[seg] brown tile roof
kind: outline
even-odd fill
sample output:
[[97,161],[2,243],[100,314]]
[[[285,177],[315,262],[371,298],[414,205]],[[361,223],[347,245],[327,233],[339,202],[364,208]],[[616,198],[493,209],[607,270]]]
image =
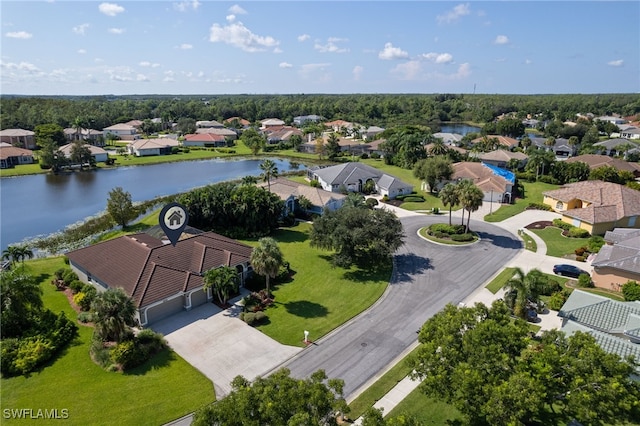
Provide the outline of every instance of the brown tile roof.
[[516,159],[522,161],[528,159],[527,155],[521,152],[513,152],[506,150],[502,149],[498,149],[490,152],[478,154],[477,157],[482,160],[505,161],[507,162],[512,159]]
[[640,165],[637,163],[629,162],[616,158],[610,157],[605,155],[585,154],[586,155],[581,155],[567,159],[566,161],[570,163],[577,162],[583,162],[589,165],[590,169],[595,169],[604,166],[611,166],[619,170],[625,170],[634,173],[640,172]]
[[454,172],[451,179],[453,180],[464,179],[469,179],[484,192],[490,191],[491,190],[499,192],[508,192],[508,187],[512,184],[501,176],[494,174],[490,168],[478,162],[461,162],[453,164]]
[[566,184],[560,189],[543,192],[543,195],[566,203],[577,199],[590,204],[588,207],[572,209],[562,213],[567,216],[576,218],[592,224],[611,222],[640,214],[640,191],[614,183],[593,180]]
[[90,273],[92,277],[112,288],[122,287],[134,300],[137,307],[143,307],[173,295],[203,286],[202,274],[210,269],[219,267],[223,265],[234,266],[248,262],[252,251],[251,247],[229,238],[210,232],[206,232],[182,239],[174,246],[167,244],[144,233],[121,237],[69,252],[67,256],[71,263]]
[[33,156],[33,151],[28,149],[20,148],[12,146],[0,146],[0,159],[6,159],[10,157]]
[[[500,145],[506,146],[510,148],[517,146],[518,146],[519,141],[513,138],[507,137],[508,136],[496,135],[487,135],[486,138],[489,139],[497,139],[497,140]],[[476,144],[477,143],[481,142],[484,140],[485,136],[472,140],[472,143]]]
[[243,126],[249,126],[251,123],[247,120],[240,117],[231,117],[225,120],[224,119],[224,123],[230,123],[236,120]]
[[35,134],[33,131],[21,129],[3,129],[5,130],[0,130],[0,136],[34,136]]
[[[271,182],[270,187],[271,192],[279,196],[283,201],[288,199],[291,196],[297,197],[299,196],[303,196],[309,200],[314,206],[324,207],[332,199],[339,200],[347,197],[343,194],[330,192],[319,188],[312,187],[309,185],[301,184],[285,178],[278,178]],[[267,188],[267,183],[265,182],[258,185]]]
[[223,135],[212,133],[199,133],[197,134],[189,134],[185,135],[184,139],[185,141],[202,142],[210,142],[225,141],[225,136]]

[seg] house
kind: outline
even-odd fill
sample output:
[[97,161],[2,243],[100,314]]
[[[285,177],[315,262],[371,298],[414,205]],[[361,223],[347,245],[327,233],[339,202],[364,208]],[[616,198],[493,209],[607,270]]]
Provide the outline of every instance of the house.
[[578,162],[582,162],[587,164],[591,170],[606,166],[612,167],[619,171],[627,171],[631,173],[636,177],[640,177],[640,164],[633,162],[628,162],[621,159],[610,157],[605,155],[585,154],[570,158],[566,161],[569,163]]
[[374,139],[381,133],[386,129],[376,126],[370,126],[363,131],[361,135],[364,140],[369,140]]
[[492,140],[496,140],[498,145],[503,146],[510,150],[516,148],[520,142],[518,140],[510,137],[499,135],[486,135],[472,140],[471,142],[473,145],[481,143],[487,139]]
[[[471,180],[477,186],[482,190],[484,194],[483,201],[506,203],[511,203],[515,182],[515,174],[509,171],[486,163],[470,162],[461,162],[453,164],[454,173],[451,178],[451,182],[458,182],[465,179]],[[444,186],[448,182],[441,182],[440,187]]]
[[640,282],[640,229],[616,228],[612,231],[606,231],[604,238],[607,244],[603,246],[592,261],[593,271],[592,276],[592,280],[597,287],[620,291],[621,286],[630,280]]
[[499,149],[486,153],[472,154],[482,162],[488,164],[501,168],[507,168],[511,161],[518,163],[517,169],[522,169],[526,164],[528,159],[527,155],[521,152],[512,152],[507,150]]
[[124,236],[69,252],[67,256],[71,268],[83,282],[91,284],[100,291],[112,288],[122,288],[133,300],[137,311],[136,317],[141,326],[145,326],[184,310],[188,310],[212,300],[212,291],[204,289],[204,273],[210,269],[225,266],[234,267],[238,272],[239,281],[242,286],[252,270],[249,264],[252,248],[237,241],[212,232],[202,232],[196,229],[194,234],[185,234],[174,246],[162,236],[143,233]]
[[206,121],[202,120],[204,121],[197,121],[196,123],[196,127],[199,128],[224,128],[224,125],[214,120]]
[[105,138],[109,139],[111,137],[121,140],[130,141],[139,139],[139,136],[137,128],[129,124],[122,123],[118,123],[103,129],[103,133]]
[[[640,301],[626,302],[618,301],[586,291],[575,289],[560,310],[558,314],[562,319],[561,331],[569,335],[579,331],[592,335],[596,341],[604,351],[619,355],[622,360],[632,355],[636,360],[640,360]],[[636,366],[636,372],[640,375],[640,366]]]
[[228,127],[234,128],[237,129],[246,129],[250,127],[251,125],[250,121],[247,120],[240,117],[231,117],[225,120],[224,119],[224,124]]
[[125,124],[131,126],[139,130],[144,123],[142,120],[137,120],[133,119],[135,120],[131,120],[123,124]]
[[129,153],[139,157],[141,156],[162,155],[171,154],[173,148],[179,146],[179,141],[169,138],[156,138],[154,139],[139,139],[129,144],[128,149]]
[[17,165],[28,164],[34,163],[33,151],[26,149],[13,146],[7,143],[2,142],[0,145],[0,168],[2,169],[11,168]]
[[375,185],[376,192],[381,195],[386,195],[389,199],[393,199],[400,195],[405,195],[413,192],[413,186],[381,171],[365,164],[354,162],[350,162],[337,165],[325,167],[320,166],[309,169],[307,172],[309,180],[317,180],[323,189],[330,192],[341,192],[345,190],[351,192],[363,192],[364,187],[370,182]]
[[[299,183],[283,178],[278,178],[270,182],[270,191],[280,197],[285,203],[285,215],[296,210],[296,202],[302,197],[308,199],[312,204],[311,208],[307,210],[307,213],[312,213],[321,215],[325,210],[332,211],[336,210],[342,206],[346,196],[342,194],[327,191],[323,189],[304,184]],[[269,185],[264,182],[259,185],[265,188]]]
[[[96,162],[104,162],[108,160],[108,153],[102,148],[85,143],[84,146],[90,149],[91,155]],[[67,144],[60,147],[59,150],[64,154],[66,158],[70,158],[72,149],[74,144],[72,142],[71,144]]]
[[594,180],[565,184],[559,189],[543,192],[543,203],[548,205],[557,212],[562,214],[562,220],[572,225],[586,230],[594,235],[602,235],[606,232],[619,227],[640,228],[640,223],[637,219],[640,214],[640,191],[635,190],[628,187],[613,183]]
[[630,127],[628,128],[620,131],[619,133],[621,138],[624,138],[634,140],[640,139],[640,128],[636,127]]
[[286,142],[290,140],[293,135],[303,136],[303,132],[299,129],[295,127],[289,126],[284,126],[280,127],[271,127],[266,129],[262,132],[265,136],[268,144],[277,144],[281,142]]
[[435,138],[440,139],[447,145],[454,145],[456,146],[460,144],[462,140],[463,136],[459,134],[454,133],[442,132],[438,132],[433,134],[434,139]]
[[620,117],[612,116],[600,116],[595,118],[595,121],[599,121],[613,123],[611,124],[619,125],[627,123],[628,122],[624,119]]
[[271,118],[267,119],[261,120],[261,124],[260,129],[262,130],[267,129],[271,127],[280,127],[285,125],[285,121],[275,118]]
[[4,142],[16,147],[20,148],[31,149],[31,150],[36,149],[35,133],[33,131],[21,129],[5,129],[0,131],[0,142]]
[[324,123],[324,126],[328,128],[334,132],[344,132],[345,130],[348,132],[352,131],[355,129],[360,129],[361,126],[359,124],[346,121],[342,120],[335,120],[333,121]]
[[182,144],[185,147],[199,146],[204,147],[224,147],[228,146],[226,137],[225,136],[213,133],[199,133],[194,134],[189,134],[185,135]]
[[65,128],[64,131],[65,136],[68,141],[71,142],[79,140],[83,140],[88,143],[95,146],[104,147],[105,143],[103,135],[103,132],[97,130],[91,129],[79,128],[81,129],[73,128]]
[[230,129],[222,127],[223,128],[217,127],[208,127],[204,128],[200,128],[196,129],[196,134],[204,134],[208,133],[216,135],[222,136],[226,139],[233,141],[233,140],[237,139],[238,136],[236,132]]
[[609,156],[624,155],[628,152],[640,152],[640,142],[633,141],[629,139],[623,138],[613,138],[593,144],[593,147],[598,149],[600,153]]
[[554,145],[551,146],[547,145],[547,138],[537,137],[530,137],[532,145],[540,149],[554,152],[555,156],[560,159],[567,158],[575,154],[577,148],[569,143],[568,139],[558,138],[554,140]]
[[293,122],[296,126],[300,127],[304,126],[307,122],[312,122],[316,123],[324,120],[324,117],[322,117],[318,115],[306,115],[302,116],[297,116],[293,118]]

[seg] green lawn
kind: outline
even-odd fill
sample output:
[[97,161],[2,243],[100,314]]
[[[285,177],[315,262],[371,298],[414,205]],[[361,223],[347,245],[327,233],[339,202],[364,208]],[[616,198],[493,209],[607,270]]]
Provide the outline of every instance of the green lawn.
[[[215,396],[212,382],[173,352],[166,351],[144,365],[125,374],[105,371],[90,359],[89,350],[92,328],[80,324],[80,337],[54,361],[29,377],[2,378],[0,382],[2,390],[1,403],[3,409],[20,408],[68,410],[69,417],[64,424],[84,425],[141,424],[163,424],[183,416],[214,400]],[[72,318],[76,316],[63,293],[57,291],[50,283],[52,272],[64,265],[62,257],[26,261],[26,270],[38,277],[44,291],[43,299],[46,307],[56,312],[64,311]],[[2,419],[4,424],[21,424],[25,422]]]
[[[267,309],[268,323],[257,327],[265,334],[284,344],[302,347],[302,330],[308,330],[310,340],[316,340],[369,307],[383,294],[389,282],[391,274],[391,262],[381,273],[355,269],[348,270],[331,267],[329,255],[332,253],[310,247],[309,236],[311,228],[310,224],[301,223],[294,227],[279,230],[273,236],[278,242],[285,259],[290,265],[295,274],[291,282],[278,285],[273,290],[276,303]],[[255,241],[245,241],[246,244],[255,245]]]
[[549,227],[539,230],[531,230],[544,241],[547,246],[547,255],[557,257],[562,257],[566,255],[573,254],[576,249],[586,245],[589,241],[589,237],[585,238],[571,238],[563,236],[561,228]]
[[491,214],[485,216],[484,220],[488,222],[499,222],[523,212],[530,203],[535,202],[540,203],[543,201],[543,197],[542,193],[546,191],[558,188],[558,185],[554,185],[541,182],[523,182],[524,190],[524,198],[517,198],[513,204],[500,206],[500,208]]
[[461,421],[463,417],[456,408],[440,400],[428,397],[422,393],[419,388],[416,388],[394,408],[387,414],[387,417],[395,417],[403,414],[415,417],[421,425],[442,425],[457,424]]
[[518,235],[523,239],[524,243],[526,249],[533,252],[537,252],[537,244],[535,240],[529,235],[525,232],[518,230]]
[[23,165],[18,165],[12,168],[8,169],[0,169],[0,177],[20,176],[25,175],[44,173],[46,173],[49,171],[41,169],[39,164],[25,164]]
[[516,268],[509,267],[502,270],[486,287],[491,293],[496,294],[513,276],[515,272]]

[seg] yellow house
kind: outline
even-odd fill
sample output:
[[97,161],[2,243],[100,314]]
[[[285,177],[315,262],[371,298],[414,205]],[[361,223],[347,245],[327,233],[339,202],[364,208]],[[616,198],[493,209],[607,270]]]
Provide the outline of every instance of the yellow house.
[[543,202],[548,205],[555,211],[562,214],[562,220],[572,225],[586,230],[593,235],[601,235],[617,227],[640,228],[640,221],[636,219],[640,214],[640,191],[635,190],[628,187],[613,183],[600,181],[585,181],[563,185],[560,189],[543,192]]

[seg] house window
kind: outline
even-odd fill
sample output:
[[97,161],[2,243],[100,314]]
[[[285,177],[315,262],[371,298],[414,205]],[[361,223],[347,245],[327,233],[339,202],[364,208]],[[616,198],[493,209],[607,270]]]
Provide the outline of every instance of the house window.
[[556,204],[556,209],[561,210],[563,209],[563,203],[562,201],[558,201]]

